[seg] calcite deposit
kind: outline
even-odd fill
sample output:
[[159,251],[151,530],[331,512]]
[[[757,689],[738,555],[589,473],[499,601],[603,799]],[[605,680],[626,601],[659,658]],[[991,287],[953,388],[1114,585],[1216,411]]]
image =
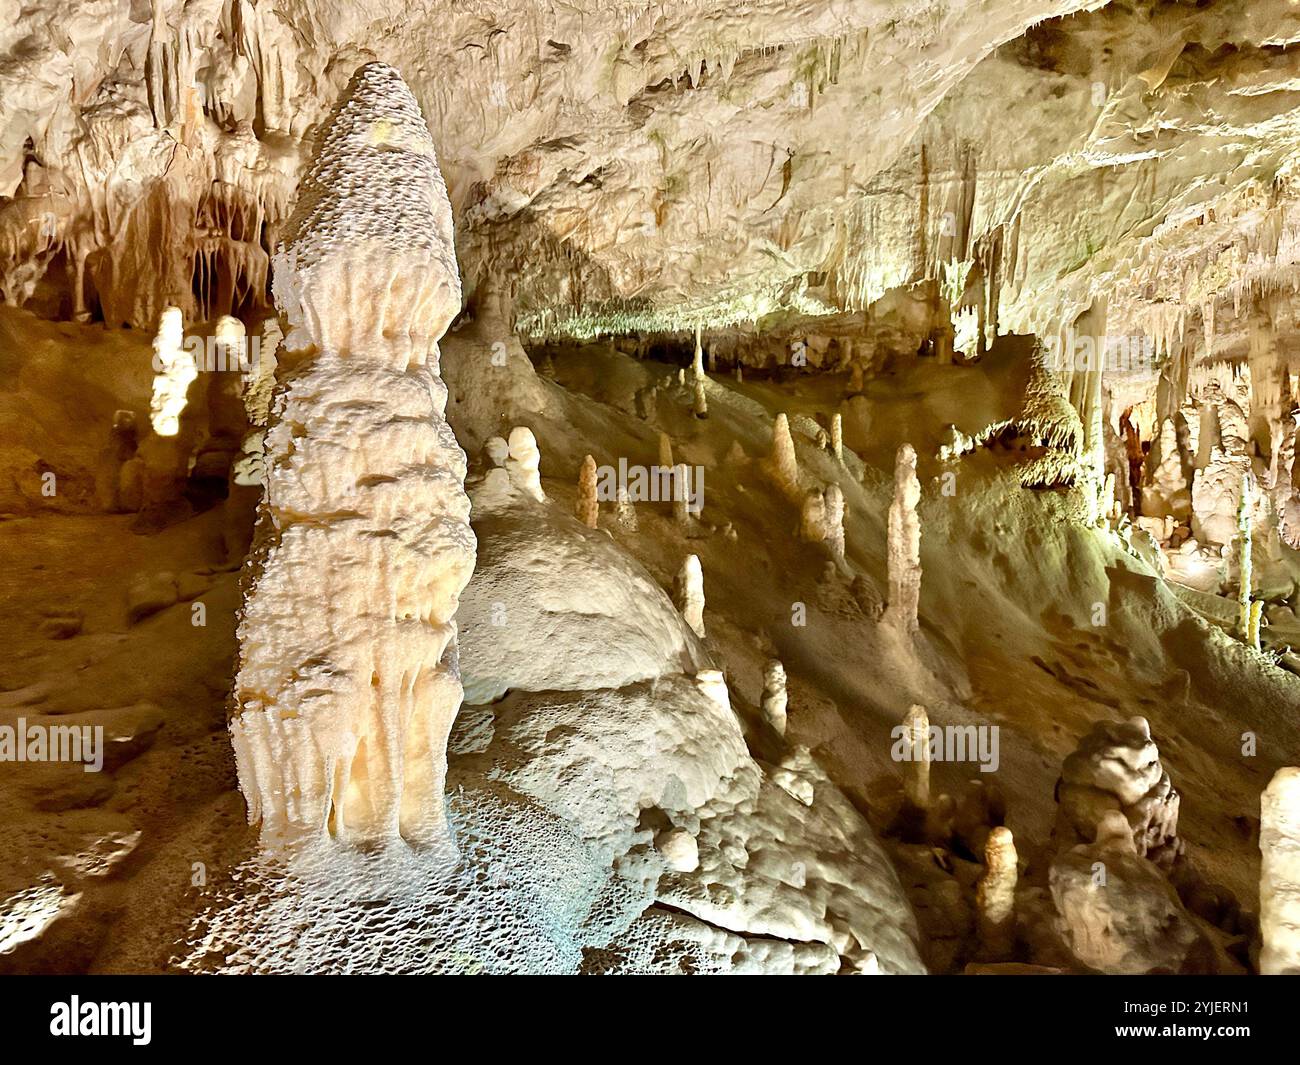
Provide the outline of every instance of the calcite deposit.
[[419,106],[395,69],[371,63],[358,71],[320,137],[286,241],[274,265],[276,299],[287,324],[282,360],[284,370],[266,438],[267,470],[238,632],[240,650],[231,733],[249,817],[270,845],[295,836],[328,835],[340,841],[401,837],[412,843],[447,842],[443,796],[447,739],[462,698],[454,614],[475,562],[463,454],[444,418],[447,390],[439,375],[437,342],[459,306],[460,290],[445,188]]
[[[348,0],[28,0],[0,5],[0,769],[0,973],[987,974],[1282,974],[1298,970],[1296,770],[1300,741],[1300,143],[1296,131],[1300,6],[1278,0],[1121,3],[1102,0],[655,0]],[[957,1031],[1015,1033],[1032,991],[1009,996]],[[888,1016],[917,1017],[915,991],[868,995]],[[941,1018],[980,993],[924,997]],[[926,1050],[950,1051],[942,1024]]]

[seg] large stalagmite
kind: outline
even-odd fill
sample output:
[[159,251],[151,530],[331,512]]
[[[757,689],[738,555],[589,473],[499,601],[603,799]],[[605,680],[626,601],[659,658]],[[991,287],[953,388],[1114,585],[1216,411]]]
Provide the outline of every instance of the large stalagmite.
[[274,261],[274,294],[288,328],[280,358],[280,388],[266,441],[266,482],[239,628],[240,658],[231,733],[250,822],[260,822],[267,843],[305,835],[436,843],[446,837],[443,791],[447,737],[462,698],[454,614],[476,559],[464,481],[467,461],[444,418],[447,391],[439,375],[438,341],[460,305],[460,292],[448,198],[420,108],[395,69],[376,62],[359,70],[323,130],[285,244]]

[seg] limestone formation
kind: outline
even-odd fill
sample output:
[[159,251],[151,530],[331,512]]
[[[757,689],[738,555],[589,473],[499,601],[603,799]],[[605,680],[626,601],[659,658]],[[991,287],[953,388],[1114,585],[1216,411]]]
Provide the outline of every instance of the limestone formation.
[[926,707],[914,703],[909,709],[903,720],[903,738],[906,757],[902,765],[905,800],[915,810],[929,809],[931,800],[930,787],[930,725]]
[[655,838],[655,845],[670,870],[681,873],[691,873],[699,867],[699,854],[697,841],[689,832],[682,828],[673,828],[660,833]]
[[843,567],[845,563],[845,532],[844,528],[845,506],[843,493],[838,484],[831,483],[827,486],[824,493],[824,541],[830,550],[833,558],[839,566]]
[[705,603],[702,568],[698,556],[691,554],[686,557],[679,572],[676,583],[676,603],[687,624],[698,637],[704,638],[705,634],[703,614]]
[[916,471],[917,456],[910,444],[904,444],[897,453],[895,468],[895,490],[888,517],[887,563],[889,582],[889,596],[884,619],[907,635],[917,633],[921,574],[920,547],[921,530],[917,510],[921,490]]
[[729,713],[731,709],[729,691],[724,674],[721,670],[713,669],[704,669],[697,672],[694,679],[698,691],[702,694],[721,711]]
[[631,502],[627,487],[620,484],[616,489],[615,520],[620,527],[628,531],[635,531],[638,527],[638,521],[634,504]]
[[484,447],[484,454],[491,465],[496,468],[505,468],[509,457],[509,446],[506,440],[498,436],[493,436],[486,441]]
[[1015,940],[1015,893],[1018,874],[1017,865],[1018,859],[1012,834],[1005,826],[997,826],[990,831],[983,851],[985,870],[977,885],[976,897],[979,935],[984,953],[991,958],[1002,958],[1011,954]]
[[664,470],[673,470],[676,464],[674,460],[672,442],[668,434],[661,431],[658,436],[658,466]]
[[508,443],[508,455],[505,465],[511,483],[516,490],[539,502],[545,502],[546,498],[540,482],[540,451],[532,431],[527,426],[517,426],[511,430]]
[[[621,973],[1285,972],[1298,969],[1293,787],[1266,778],[1300,746],[1300,153],[1300,7],[1280,0],[927,2],[387,3],[381,0],[10,0],[0,23],[0,615],[8,666],[0,675],[0,971]],[[95,772],[14,745],[23,727],[105,733]],[[966,1034],[995,1051],[1017,1020],[1015,997]],[[1043,759],[1068,755],[1057,790],[1043,785]]]
[[705,386],[705,378],[700,375],[695,377],[693,389],[693,414],[700,419],[708,418],[708,407]]
[[1262,945],[1259,961],[1260,972],[1266,975],[1300,975],[1300,768],[1287,767],[1277,771],[1261,798],[1260,846],[1261,854],[1260,899],[1260,930]]
[[420,108],[396,71],[377,62],[360,68],[320,136],[285,246],[276,257],[274,291],[288,328],[284,343],[293,360],[268,431],[264,498],[239,629],[240,656],[230,729],[250,823],[261,823],[263,840],[272,846],[303,838],[447,843],[443,793],[447,738],[462,698],[454,614],[476,557],[464,487],[465,458],[443,417],[448,393],[439,376],[438,341],[460,305],[460,292],[446,191]]
[[786,672],[780,660],[772,659],[765,664],[763,678],[763,688],[760,707],[764,719],[781,735],[785,734],[787,722],[787,705],[788,701]]
[[1172,885],[1154,865],[1140,857],[1129,825],[1121,811],[1109,810],[1097,823],[1094,841],[1073,846],[1056,858],[1049,871],[1049,882],[1060,938],[1083,967],[1104,973],[1129,975],[1152,972],[1176,973],[1184,971],[1201,938]]
[[161,436],[176,436],[179,430],[181,412],[185,409],[188,389],[199,374],[193,356],[185,347],[183,314],[179,307],[169,306],[163,310],[153,347],[155,376],[150,407],[150,418],[154,432]]
[[674,522],[680,527],[687,528],[691,525],[691,516],[689,506],[689,468],[684,464],[679,464],[671,469],[671,507]]
[[1237,511],[1238,581],[1238,608],[1237,625],[1239,635],[1256,651],[1260,650],[1260,604],[1252,604],[1253,545],[1252,528],[1253,495],[1249,475],[1243,478]]
[[787,415],[783,412],[776,415],[772,430],[772,449],[766,463],[766,471],[781,493],[793,503],[800,504],[802,500],[802,493],[799,483],[799,473],[795,450]]
[[799,535],[802,540],[808,543],[821,543],[827,536],[825,499],[821,488],[810,488],[804,496],[801,510]]
[[597,496],[597,466],[594,459],[590,454],[584,458],[579,474],[577,499],[575,505],[575,512],[578,520],[591,529],[597,529],[599,525],[599,502]]
[[1100,721],[1084,736],[1076,750],[1065,759],[1056,793],[1059,805],[1055,833],[1062,846],[1076,841],[1091,842],[1103,817],[1113,811],[1121,813],[1129,824],[1137,854],[1168,868],[1182,851],[1177,831],[1180,798],[1162,765],[1146,718],[1134,717],[1124,721]]

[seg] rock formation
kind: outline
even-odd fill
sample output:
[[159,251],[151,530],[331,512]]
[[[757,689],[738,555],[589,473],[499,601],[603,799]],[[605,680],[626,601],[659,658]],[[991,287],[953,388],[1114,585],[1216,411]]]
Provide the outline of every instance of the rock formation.
[[1013,951],[1015,938],[1015,893],[1018,875],[1017,863],[1018,859],[1012,834],[1005,826],[997,826],[989,832],[983,854],[985,868],[977,887],[977,905],[980,941],[985,952],[991,958],[1006,957]]
[[783,412],[776,415],[772,428],[771,451],[766,463],[766,471],[780,492],[789,500],[797,505],[801,504],[802,494],[799,483],[799,473],[795,450],[787,415]]
[[702,568],[698,556],[692,554],[687,556],[682,565],[676,580],[675,597],[677,606],[687,624],[696,635],[702,639],[706,636],[703,615],[705,603]]
[[931,799],[930,786],[930,725],[926,707],[914,703],[909,709],[903,720],[902,729],[903,750],[905,755],[902,766],[905,799],[910,806],[917,810],[929,809]]
[[1124,721],[1099,721],[1065,760],[1057,790],[1058,808],[1056,834],[1062,842],[1094,840],[1102,818],[1113,811],[1122,814],[1131,828],[1135,853],[1165,867],[1173,863],[1181,851],[1177,828],[1180,798],[1162,765],[1146,718],[1134,717]]
[[439,377],[438,340],[459,308],[460,292],[446,192],[420,108],[396,71],[380,63],[360,68],[321,135],[284,248],[275,257],[275,296],[287,324],[283,389],[268,431],[265,489],[239,629],[240,657],[230,729],[250,822],[262,824],[262,840],[275,846],[298,837],[443,843],[447,838],[443,793],[447,738],[461,701],[454,613],[476,557],[463,481],[466,461],[444,418],[447,393]]
[[843,492],[838,484],[831,483],[826,487],[824,495],[824,540],[837,564],[843,568],[845,561],[845,533],[844,528],[845,508]]
[[1151,863],[1139,856],[1130,826],[1121,811],[1111,809],[1098,819],[1093,842],[1071,847],[1054,861],[1049,873],[1051,895],[1059,917],[1058,932],[1075,958],[1089,969],[1110,974],[1180,973],[1201,938],[1172,886]]
[[1262,856],[1260,887],[1260,927],[1262,946],[1259,962],[1261,973],[1268,975],[1300,975],[1300,769],[1289,767],[1278,770],[1261,798],[1260,848]]
[[579,474],[577,499],[575,503],[575,513],[579,521],[589,528],[595,529],[599,527],[599,502],[597,496],[597,468],[594,458],[588,454],[584,459]]
[[887,556],[889,591],[885,620],[905,633],[912,634],[918,630],[918,612],[921,575],[920,548],[921,533],[917,507],[920,497],[920,484],[916,471],[917,456],[911,445],[905,444],[898,451],[895,465],[894,496],[889,509]]
[[505,465],[511,483],[516,490],[539,502],[546,502],[546,497],[540,483],[540,451],[532,431],[525,426],[517,426],[511,430],[508,442],[508,455]]
[[773,659],[768,661],[764,667],[761,701],[761,711],[764,719],[781,735],[785,734],[787,722],[787,678],[783,664],[779,660]]

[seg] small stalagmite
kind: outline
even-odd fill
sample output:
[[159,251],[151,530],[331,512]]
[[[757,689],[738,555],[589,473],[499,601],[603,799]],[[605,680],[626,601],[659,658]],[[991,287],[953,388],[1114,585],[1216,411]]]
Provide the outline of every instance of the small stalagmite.
[[843,420],[841,412],[836,412],[832,415],[830,435],[831,448],[837,460],[843,461]]
[[902,763],[905,799],[913,807],[922,811],[930,807],[930,761],[929,722],[927,710],[923,705],[913,704],[903,719],[903,738],[908,756]]
[[540,451],[534,435],[530,429],[525,426],[518,426],[511,430],[508,442],[508,456],[505,466],[511,482],[515,489],[524,493],[539,502],[547,500],[540,481]]
[[763,677],[764,685],[761,700],[761,710],[763,718],[771,725],[776,732],[783,736],[786,731],[788,698],[786,673],[782,662],[772,658],[765,664]]
[[676,605],[693,632],[701,638],[705,638],[705,631],[703,614],[705,603],[702,568],[698,556],[691,554],[686,557],[679,572],[676,583]]
[[806,543],[822,543],[826,537],[826,517],[825,496],[820,488],[810,488],[804,496],[800,520],[800,538]]
[[977,885],[976,895],[979,937],[985,954],[992,959],[1002,959],[1013,953],[1015,938],[1015,897],[1018,858],[1011,830],[1003,826],[997,826],[990,831],[984,849],[985,870]]
[[699,419],[706,419],[708,415],[708,406],[705,388],[705,379],[702,374],[695,378],[694,384],[693,413]]
[[1262,856],[1260,886],[1260,927],[1262,946],[1259,962],[1261,973],[1267,975],[1300,975],[1300,767],[1286,767],[1277,771],[1261,798],[1260,850]]
[[638,523],[635,507],[630,498],[627,486],[619,485],[616,490],[615,521],[620,527],[628,531],[637,531]]
[[1237,513],[1239,578],[1238,585],[1238,631],[1244,641],[1256,651],[1260,650],[1260,603],[1252,603],[1253,561],[1253,539],[1252,520],[1253,494],[1250,474],[1242,477],[1242,483]]
[[661,431],[658,437],[658,464],[661,469],[669,470],[674,468],[675,464],[671,439],[668,434]]
[[465,486],[466,460],[444,417],[448,391],[440,376],[438,341],[461,305],[450,206],[427,128],[417,102],[395,69],[375,62],[359,69],[321,133],[284,245],[275,258],[274,295],[286,325],[280,387],[266,437],[266,473],[256,540],[247,567],[231,734],[250,823],[260,822],[263,844],[276,847],[303,839],[448,844],[444,789],[447,738],[462,699],[454,615],[476,559]]
[[777,414],[773,424],[772,439],[772,450],[766,464],[767,473],[781,492],[792,502],[801,505],[803,495],[799,486],[799,474],[796,454],[787,415],[783,412]]
[[889,598],[884,619],[907,634],[916,634],[918,627],[919,596],[921,577],[920,544],[921,532],[917,510],[921,489],[916,470],[917,456],[911,444],[904,444],[897,453],[895,472],[895,491],[888,518],[887,564],[889,584]]
[[824,540],[838,566],[842,568],[845,562],[845,554],[846,546],[844,524],[845,514],[845,506],[843,492],[838,484],[829,484],[823,493],[824,501]]
[[692,522],[690,470],[686,464],[680,463],[673,468],[672,477],[672,506],[674,521],[681,526],[690,526]]
[[587,528],[595,529],[599,528],[599,503],[597,495],[597,466],[593,457],[589,454],[585,457],[579,473],[578,490],[575,511],[577,517]]

